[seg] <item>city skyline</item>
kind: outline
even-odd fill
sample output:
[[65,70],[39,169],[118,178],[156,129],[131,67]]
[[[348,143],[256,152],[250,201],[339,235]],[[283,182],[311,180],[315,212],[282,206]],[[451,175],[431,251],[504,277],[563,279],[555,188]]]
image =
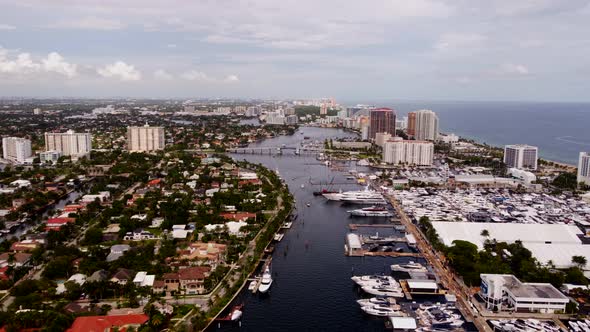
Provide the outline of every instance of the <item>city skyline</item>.
[[69,1],[46,2],[30,0],[16,4],[0,0],[0,85],[3,96],[68,97],[173,97],[296,98],[331,96],[339,100],[386,99],[587,101],[588,46],[583,32],[590,9],[588,1],[462,2],[423,0],[408,3],[400,1],[377,1],[361,5],[351,2],[286,2],[254,1],[247,3],[128,2],[123,3],[86,1],[82,6]]

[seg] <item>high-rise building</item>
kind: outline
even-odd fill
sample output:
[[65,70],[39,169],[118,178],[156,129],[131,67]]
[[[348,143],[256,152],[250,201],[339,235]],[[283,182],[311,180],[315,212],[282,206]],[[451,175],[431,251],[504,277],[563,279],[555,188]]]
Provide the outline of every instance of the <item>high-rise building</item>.
[[396,165],[398,164],[424,166],[430,166],[433,164],[434,154],[434,143],[426,141],[404,140],[400,138],[395,138],[386,142],[385,143],[383,149],[383,162]]
[[538,151],[538,147],[521,144],[515,145],[506,145],[504,151],[504,163],[510,168],[537,170]]
[[62,155],[62,153],[58,151],[52,150],[54,151],[49,151],[41,152],[39,153],[40,161],[42,164],[49,163],[56,164],[59,159]]
[[163,127],[152,127],[147,124],[141,127],[137,126],[129,127],[127,129],[127,147],[129,152],[142,152],[162,150],[165,148],[165,133]]
[[439,131],[439,121],[438,117],[434,111],[428,110],[420,110],[415,112],[415,122],[414,135],[413,135],[416,140],[428,140],[433,141],[437,140]]
[[578,165],[577,182],[579,183],[581,182],[587,185],[590,185],[590,152],[580,152]]
[[86,155],[92,150],[92,138],[90,133],[76,133],[72,130],[69,130],[64,133],[45,133],[45,150],[50,151],[54,150],[62,153],[63,155],[68,156],[78,157]]
[[320,115],[327,115],[328,108],[326,103],[322,103],[320,106]]
[[27,139],[23,138],[13,137],[6,137],[2,139],[3,154],[3,158],[14,162],[23,163],[27,158],[31,157],[32,153],[31,146],[31,141]]
[[380,108],[376,109],[372,109],[370,112],[369,139],[375,139],[376,133],[388,133],[395,138],[396,134],[396,114],[393,109],[385,108]]
[[407,127],[406,132],[409,137],[415,137],[416,131],[416,112],[409,112],[408,115],[407,123]]

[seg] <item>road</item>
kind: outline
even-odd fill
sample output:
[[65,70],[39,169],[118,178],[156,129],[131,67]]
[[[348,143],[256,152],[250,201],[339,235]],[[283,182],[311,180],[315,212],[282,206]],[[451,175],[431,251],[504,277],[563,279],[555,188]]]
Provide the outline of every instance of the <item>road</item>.
[[441,285],[452,293],[457,297],[457,306],[465,318],[469,321],[473,322],[479,331],[491,332],[492,330],[489,326],[486,321],[477,311],[472,305],[470,299],[470,290],[456,280],[453,273],[446,268],[442,263],[443,259],[432,247],[423,235],[413,223],[403,210],[395,198],[390,195],[386,196],[397,212],[403,225],[406,227],[406,231],[413,235],[416,240],[418,248],[428,262],[433,268],[440,281]]

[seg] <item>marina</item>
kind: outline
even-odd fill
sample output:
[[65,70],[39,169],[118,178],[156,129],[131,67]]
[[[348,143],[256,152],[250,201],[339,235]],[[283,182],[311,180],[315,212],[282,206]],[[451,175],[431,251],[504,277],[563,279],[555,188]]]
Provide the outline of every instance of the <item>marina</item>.
[[[272,282],[266,294],[259,291],[268,261],[252,276],[247,287],[237,296],[232,305],[245,304],[240,326],[227,324],[220,327],[211,326],[208,330],[231,331],[289,330],[296,326],[298,330],[384,331],[393,327],[411,326],[429,328],[428,322],[419,320],[417,309],[409,301],[420,303],[424,301],[444,302],[446,293],[441,289],[429,292],[419,289],[412,289],[407,286],[407,276],[398,279],[397,274],[406,272],[391,272],[391,265],[413,262],[424,262],[422,253],[415,249],[416,241],[405,229],[394,212],[387,218],[372,216],[354,217],[355,222],[351,223],[350,211],[374,206],[385,207],[389,205],[382,194],[357,184],[351,183],[347,179],[353,172],[356,178],[369,178],[370,169],[350,162],[347,166],[334,169],[321,163],[313,162],[316,158],[302,154],[298,156],[287,154],[279,156],[241,154],[235,157],[262,163],[270,169],[278,170],[284,180],[289,186],[297,202],[298,222],[293,222],[287,232],[278,232],[273,239],[272,265],[269,271]],[[348,192],[366,193],[371,192],[371,199],[383,200],[384,204],[344,204],[342,200],[328,200],[323,194],[342,194]],[[313,140],[322,141],[339,135],[346,136],[350,134],[340,130],[306,127],[298,129]],[[382,284],[355,285],[350,278],[354,276],[381,275],[391,277],[398,286],[389,288]],[[342,255],[343,241],[350,234],[360,235],[368,241],[353,255]],[[291,137],[279,137],[254,144],[265,146],[296,146],[295,140],[301,140],[301,134]],[[387,303],[380,301],[383,297],[396,296],[395,300]],[[306,183],[322,183],[322,189]],[[474,330],[467,324],[461,330]],[[335,187],[328,184],[345,183]]]

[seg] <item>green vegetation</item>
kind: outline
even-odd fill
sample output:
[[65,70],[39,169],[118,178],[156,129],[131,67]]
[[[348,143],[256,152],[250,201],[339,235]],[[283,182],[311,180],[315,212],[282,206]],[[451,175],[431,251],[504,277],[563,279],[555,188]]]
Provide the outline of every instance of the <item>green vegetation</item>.
[[563,190],[576,190],[577,186],[578,186],[577,179],[577,175],[578,174],[565,172],[560,174],[553,180],[551,184],[556,187]]

